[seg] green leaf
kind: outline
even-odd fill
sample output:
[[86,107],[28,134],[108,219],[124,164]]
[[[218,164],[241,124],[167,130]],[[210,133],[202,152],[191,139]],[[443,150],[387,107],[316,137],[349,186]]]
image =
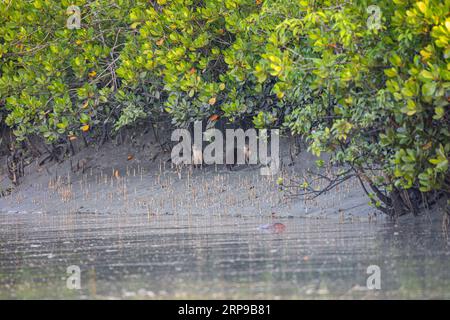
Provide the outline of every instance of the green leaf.
[[392,68],[384,70],[384,72],[387,76],[392,78],[393,77],[397,76],[397,72],[396,68]]
[[436,90],[436,83],[434,82],[430,82],[428,83],[423,84],[422,89],[422,94],[427,97],[432,97]]
[[441,106],[437,106],[439,107],[435,107],[435,116],[434,114],[433,119],[438,120],[443,119],[441,118],[445,115],[445,111],[443,107]]
[[402,66],[402,60],[399,55],[398,55],[395,53],[393,53],[390,58],[389,60],[393,65],[398,67]]

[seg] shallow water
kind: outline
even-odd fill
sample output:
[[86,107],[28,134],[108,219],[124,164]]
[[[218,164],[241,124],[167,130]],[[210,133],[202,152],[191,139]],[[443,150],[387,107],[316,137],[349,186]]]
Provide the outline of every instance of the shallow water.
[[[279,233],[262,230],[259,226],[273,222],[268,218],[255,217],[193,216],[161,216],[80,214],[60,215],[16,214],[0,214],[0,299],[64,298],[189,299],[219,299],[236,298],[259,299],[386,298],[450,298],[450,243],[441,230],[440,218],[409,218],[396,223],[379,219],[375,222],[349,222],[341,223],[337,220],[316,220],[297,218],[275,219],[287,227]],[[80,266],[81,274],[80,290],[67,289],[67,268],[72,265]],[[380,267],[380,290],[368,290],[366,284],[368,276],[367,269],[372,264]]]

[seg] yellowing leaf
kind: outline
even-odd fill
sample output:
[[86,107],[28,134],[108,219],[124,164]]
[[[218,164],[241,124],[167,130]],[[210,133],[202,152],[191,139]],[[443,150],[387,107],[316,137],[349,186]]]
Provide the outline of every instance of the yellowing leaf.
[[282,91],[279,92],[276,94],[279,99],[282,99],[284,96],[284,92],[280,92]]
[[417,2],[416,4],[420,11],[425,14],[425,13],[427,9],[427,7],[425,3],[423,2]]
[[130,27],[132,29],[136,29],[137,27],[140,23],[141,22],[135,22],[131,24]]
[[395,68],[392,68],[384,70],[384,73],[389,77],[395,77],[397,74],[397,70]]
[[282,67],[278,65],[274,64],[271,64],[270,67],[274,70],[269,73],[273,76],[276,76],[280,74],[282,70]]
[[88,74],[90,78],[94,78],[97,74],[95,70],[91,72],[88,73],[90,74]]
[[424,61],[428,60],[432,55],[432,53],[428,51],[424,50],[421,50],[420,53],[423,58]]
[[40,9],[42,8],[42,4],[41,1],[37,0],[33,2],[33,4],[36,9]]
[[401,110],[409,116],[413,116],[412,115],[416,114],[417,110],[417,107],[414,101],[412,100],[408,100],[407,103],[407,107],[404,109]]
[[83,132],[87,132],[90,128],[90,126],[88,125],[83,125],[81,128],[81,129]]
[[307,7],[309,4],[309,2],[305,0],[301,0],[303,1],[300,1],[300,6],[305,7]]
[[216,102],[216,97],[211,97],[213,98],[209,99],[208,103],[211,105],[214,105]]

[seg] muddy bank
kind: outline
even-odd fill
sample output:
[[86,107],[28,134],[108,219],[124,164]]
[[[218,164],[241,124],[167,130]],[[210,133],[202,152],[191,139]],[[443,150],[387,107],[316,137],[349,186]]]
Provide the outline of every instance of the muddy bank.
[[[200,168],[187,167],[181,170],[172,169],[169,159],[171,152],[163,151],[158,143],[150,137],[142,137],[139,143],[118,145],[108,143],[98,150],[92,147],[79,149],[75,156],[60,163],[52,162],[39,166],[38,161],[26,167],[21,183],[11,194],[0,198],[0,210],[9,213],[41,212],[46,213],[115,214],[119,213],[142,214],[151,216],[166,215],[262,216],[299,217],[331,217],[339,219],[367,219],[375,214],[374,208],[368,206],[368,200],[356,180],[350,180],[336,189],[309,202],[289,197],[279,190],[276,182],[279,177],[286,178],[301,174],[314,166],[315,158],[304,150],[293,158],[288,141],[281,140],[281,149],[282,169],[276,176],[260,176],[259,167],[243,165],[229,170],[224,166],[204,166]],[[2,183],[3,190],[8,189],[5,177]]]

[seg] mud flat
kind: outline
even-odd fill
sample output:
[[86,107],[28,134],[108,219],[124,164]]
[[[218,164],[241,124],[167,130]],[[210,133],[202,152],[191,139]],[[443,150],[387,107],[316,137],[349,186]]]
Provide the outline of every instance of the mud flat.
[[[282,152],[283,167],[278,174],[271,176],[262,176],[258,167],[252,166],[240,166],[230,170],[223,166],[206,166],[194,169],[189,167],[178,170],[172,167],[169,160],[171,154],[158,152],[158,147],[154,145],[138,152],[134,148],[109,144],[98,151],[93,148],[83,149],[72,158],[61,163],[50,163],[40,167],[36,163],[28,166],[20,185],[8,196],[0,197],[0,212],[21,213],[39,212],[60,214],[75,213],[110,214],[181,215],[250,216],[312,217],[317,218],[324,217],[342,219],[366,219],[377,211],[368,205],[368,199],[361,189],[356,179],[348,181],[332,191],[310,201],[306,201],[286,196],[279,188],[276,182],[279,177],[287,178],[301,174],[314,165],[315,158],[306,152],[302,153],[292,161],[287,155],[286,146]],[[3,189],[8,189],[4,182]]]
[[[314,298],[367,298],[450,298],[450,243],[441,226],[442,218],[437,212],[428,212],[417,218],[407,217],[395,222],[375,214],[355,180],[349,180],[338,188],[311,201],[285,197],[276,184],[278,178],[297,174],[314,163],[315,159],[305,152],[276,176],[263,178],[256,167],[241,167],[231,171],[215,166],[177,171],[167,161],[167,154],[157,154],[157,147],[138,152],[131,148],[109,145],[100,150],[86,149],[80,152],[71,161],[43,166],[30,165],[22,182],[10,195],[0,198],[0,298],[80,298],[135,299],[202,298],[209,299],[244,298],[279,299]],[[367,290],[367,267],[377,265],[381,272],[381,290]],[[67,268],[74,265],[81,269],[81,290],[67,289]],[[274,223],[281,224],[283,228],[266,228]],[[87,159],[82,168],[74,168],[74,163],[82,163]]]

